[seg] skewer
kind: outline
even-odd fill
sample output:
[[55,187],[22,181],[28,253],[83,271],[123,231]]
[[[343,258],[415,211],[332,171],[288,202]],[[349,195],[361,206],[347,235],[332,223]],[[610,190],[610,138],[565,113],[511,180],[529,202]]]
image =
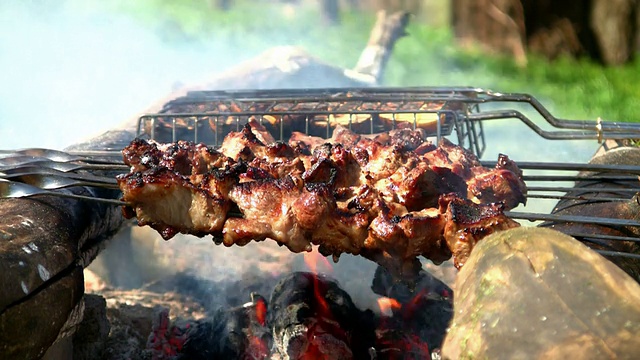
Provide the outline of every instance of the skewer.
[[584,176],[574,175],[576,176],[568,175],[527,175],[523,175],[523,180],[528,181],[538,181],[542,182],[553,181],[582,181],[586,182],[609,181],[631,181],[640,182],[638,176],[634,176],[630,175],[629,176],[621,175],[604,175]]
[[128,205],[128,203],[119,200],[81,195],[58,191],[47,190],[27,184],[19,182],[16,182],[4,179],[0,179],[0,198],[21,198],[39,196],[45,196],[43,195],[71,198],[80,200],[95,201],[119,206]]
[[28,149],[12,150],[0,150],[0,164],[7,160],[14,162],[18,159],[25,161],[31,160],[49,160],[57,162],[81,162],[93,164],[112,164],[117,165],[122,164],[121,155],[119,152],[112,152],[108,151],[104,152],[77,152],[73,154],[66,152],[57,150],[40,148],[26,148]]
[[591,193],[595,192],[602,193],[635,193],[640,191],[640,188],[631,188],[599,187],[591,187],[593,188],[585,187],[545,187],[527,186],[528,191],[539,191],[558,192],[567,193],[584,192]]
[[[595,164],[577,163],[540,162],[517,162],[517,166],[521,169],[542,170],[567,171],[581,171],[604,172],[627,173],[640,175],[640,166],[628,165]],[[493,167],[496,165],[496,161],[481,161],[482,166]]]
[[[59,181],[66,181],[71,180],[88,182],[93,183],[91,186],[96,186],[100,187],[103,183],[106,187],[113,188],[109,185],[117,185],[117,181],[115,177],[97,176],[90,173],[80,173],[68,171],[68,172],[58,170],[44,167],[24,166],[5,169],[0,171],[0,178],[9,180],[13,179],[17,181],[31,184],[35,186],[42,187],[40,184],[46,181],[52,182],[46,179],[59,179]],[[38,184],[33,184],[35,182]]]
[[640,242],[640,238],[636,237],[622,236],[611,235],[597,234],[599,235],[583,233],[575,232],[566,232],[566,234],[571,236],[576,237],[587,239],[597,239],[606,240],[621,241]]
[[587,196],[581,196],[559,195],[537,194],[527,194],[527,198],[529,199],[533,198],[540,199],[568,200],[594,201],[609,202],[625,202],[630,200],[626,198],[603,197]]

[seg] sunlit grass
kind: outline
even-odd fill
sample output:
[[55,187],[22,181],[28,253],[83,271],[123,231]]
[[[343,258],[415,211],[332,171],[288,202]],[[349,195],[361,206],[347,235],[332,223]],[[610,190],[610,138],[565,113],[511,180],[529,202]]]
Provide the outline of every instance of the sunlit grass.
[[[417,22],[425,15],[414,18],[408,29],[408,36],[398,41],[385,75],[384,84],[394,86],[455,86],[459,85],[484,87],[503,92],[523,92],[532,94],[554,109],[556,116],[579,119],[594,119],[598,117],[614,121],[640,121],[640,60],[622,67],[605,68],[588,60],[562,59],[552,62],[530,55],[527,67],[519,67],[510,59],[487,55],[480,52],[456,47],[450,30],[442,26],[435,28]],[[215,8],[212,0],[173,1],[165,0],[112,1],[90,5],[78,0],[69,2],[74,6],[95,11],[97,5],[101,11],[126,15],[155,31],[169,43],[200,43],[215,47],[221,55],[240,60],[255,55],[274,45],[299,45],[322,60],[338,66],[353,67],[367,39],[374,20],[374,14],[342,13],[342,25],[334,27],[323,26],[316,8],[307,6],[285,11],[283,5],[275,2],[240,0],[233,1],[231,10],[224,12]],[[442,24],[438,19],[429,24]]]

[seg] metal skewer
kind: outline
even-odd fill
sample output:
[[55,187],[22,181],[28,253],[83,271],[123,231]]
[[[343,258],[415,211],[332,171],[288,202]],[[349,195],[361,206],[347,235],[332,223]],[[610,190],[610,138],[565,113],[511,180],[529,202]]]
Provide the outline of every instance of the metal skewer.
[[0,198],[18,198],[40,196],[46,195],[70,198],[82,200],[103,202],[104,203],[121,206],[130,204],[119,200],[88,196],[73,194],[64,192],[47,190],[27,184],[19,182],[16,182],[4,179],[0,179]]

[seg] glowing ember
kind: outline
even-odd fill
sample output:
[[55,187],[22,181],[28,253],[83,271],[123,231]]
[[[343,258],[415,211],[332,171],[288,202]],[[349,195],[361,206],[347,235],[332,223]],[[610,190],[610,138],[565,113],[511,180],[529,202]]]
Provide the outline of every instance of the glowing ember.
[[392,298],[384,297],[382,297],[377,299],[377,301],[381,314],[388,316],[393,316],[393,310],[397,310],[401,308],[402,307],[401,303],[397,300]]
[[182,350],[187,338],[186,332],[189,328],[188,324],[183,328],[171,324],[169,317],[169,313],[168,309],[162,309],[154,320],[152,331],[147,343],[147,348],[151,350],[153,360],[158,360],[171,358],[179,354]]
[[242,358],[244,360],[258,360],[267,359],[270,353],[269,346],[269,339],[265,336],[264,327],[266,326],[267,316],[267,301],[261,296],[252,292],[251,296],[252,301],[244,306],[254,310],[248,312],[249,319],[246,331],[248,343]]
[[263,297],[259,297],[255,302],[255,312],[256,318],[260,325],[265,326],[266,326],[267,307],[266,302]]

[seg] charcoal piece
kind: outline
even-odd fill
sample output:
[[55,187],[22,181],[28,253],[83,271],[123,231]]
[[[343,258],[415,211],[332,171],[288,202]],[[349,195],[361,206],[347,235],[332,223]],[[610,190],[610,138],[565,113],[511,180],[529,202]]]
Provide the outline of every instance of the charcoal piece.
[[147,351],[151,353],[153,359],[166,359],[176,357],[182,350],[187,337],[187,331],[192,325],[190,322],[181,320],[171,321],[169,317],[169,308],[160,308],[155,311],[152,327],[152,330],[148,338],[146,346]]
[[426,342],[430,351],[438,350],[441,347],[445,337],[447,329],[453,316],[453,302],[452,293],[445,290],[443,293],[437,293],[421,291],[413,298],[411,302],[403,306],[400,311],[400,319],[402,319],[404,329],[415,336],[420,343]]
[[186,333],[186,340],[178,359],[184,360],[191,359],[195,360],[216,359],[264,359],[268,357],[271,344],[271,336],[266,325],[267,302],[261,295],[252,294],[252,301],[242,306],[227,310],[223,309],[218,310],[212,318],[196,321],[189,328]]
[[385,267],[377,266],[371,286],[372,291],[377,294],[383,296],[393,298],[402,303],[406,303],[415,297],[419,292],[425,292],[435,294],[439,294],[447,296],[453,294],[452,289],[442,281],[429,272],[422,270],[418,272],[414,283],[408,284],[400,279],[396,279]]
[[377,267],[372,286],[372,290],[380,295],[395,299],[402,305],[398,308],[393,310],[393,318],[381,318],[377,327],[376,349],[379,359],[389,359],[409,357],[421,358],[440,348],[444,340],[445,335],[453,314],[453,291],[448,286],[428,272],[420,271],[415,287],[410,288],[403,282],[395,280],[389,272],[383,267]]
[[268,323],[273,335],[273,353],[285,359],[336,359],[369,358],[368,349],[373,340],[373,315],[370,311],[362,312],[357,309],[349,295],[334,281],[324,276],[303,272],[294,272],[283,278],[276,286],[271,296],[268,317]]
[[452,298],[421,292],[409,303],[403,304],[401,308],[395,311],[393,317],[381,317],[376,330],[375,354],[377,359],[416,359],[433,358],[435,354],[438,354],[446,336],[446,331],[453,315]]
[[428,344],[417,336],[403,329],[399,321],[392,319],[385,319],[393,324],[388,329],[386,325],[376,331],[377,338],[375,347],[372,351],[372,358],[379,360],[418,360],[431,358],[430,351]]

